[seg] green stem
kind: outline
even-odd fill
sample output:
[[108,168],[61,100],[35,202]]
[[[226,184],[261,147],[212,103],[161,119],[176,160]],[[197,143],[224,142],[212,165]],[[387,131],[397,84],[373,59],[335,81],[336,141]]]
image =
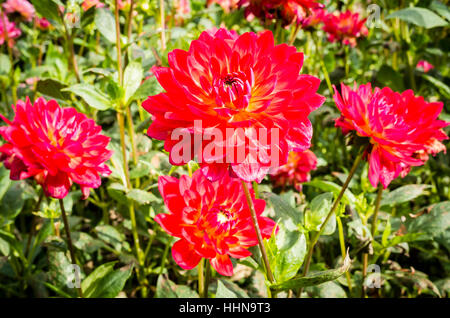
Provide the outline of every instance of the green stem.
[[[64,224],[65,231],[67,236],[67,239],[69,250],[71,257],[72,264],[75,265],[77,264],[73,247],[70,231],[69,225],[67,217],[64,206],[63,200],[59,199],[62,217]],[[81,288],[77,288],[80,298],[83,298],[83,294]],[[77,275],[79,274],[76,270],[75,272],[76,278],[75,276],[76,281],[80,281],[80,277]]]
[[[345,241],[343,227],[342,221],[340,217],[337,217],[336,220],[338,225],[338,229],[339,235],[340,244],[342,259],[345,260],[346,254]],[[352,292],[352,286],[350,274],[347,270],[345,273],[348,286],[350,293]]]
[[242,185],[251,214],[253,223],[257,237],[259,246],[261,253],[266,273],[268,279],[272,284],[275,280],[273,274],[271,270],[270,265],[265,247],[259,226],[257,217],[256,213],[250,193],[248,187],[247,183],[245,181],[241,181]]
[[206,298],[205,295],[205,291],[204,286],[205,288],[204,277],[204,266],[205,260],[206,259],[202,258],[199,263],[198,266],[197,271],[198,269],[198,289],[199,297],[202,298]]
[[[334,213],[338,206],[351,180],[355,173],[364,153],[362,149],[356,158],[350,171],[335,201],[326,218],[322,224],[318,232],[317,232],[312,236],[310,244],[307,255],[305,259],[305,264],[304,269],[302,275],[306,276],[309,270],[310,265],[314,249],[315,246],[326,225],[331,217]],[[302,288],[300,288],[298,292],[298,297],[301,297]]]
[[159,2],[160,10],[160,15],[161,33],[161,51],[165,51],[166,49],[165,29],[165,13],[164,4],[164,0],[160,0]]
[[[9,57],[11,66],[10,74],[11,82],[11,86],[13,101],[15,105],[17,101],[17,93],[15,84],[14,69],[14,59],[12,51],[12,49],[9,44],[9,36],[8,32],[3,32],[4,34],[6,47],[7,47]],[[7,30],[6,15],[6,13],[4,16],[2,8],[0,6],[0,15],[2,19],[3,29],[3,30]]]
[[[377,196],[375,202],[375,208],[373,217],[372,221],[371,234],[371,238],[373,241],[376,233],[378,215],[382,196],[383,191],[383,187],[381,183],[380,183],[378,187]],[[362,286],[363,297],[365,297],[365,287],[364,283],[367,275],[368,257],[369,257],[368,253],[364,253],[363,256],[363,288]]]
[[312,38],[316,48],[316,54],[320,55],[319,62],[320,65],[325,78],[326,83],[331,95],[333,95],[333,90],[330,78],[325,64],[324,61],[319,45],[319,43],[315,35],[316,34],[312,34]]
[[164,269],[165,263],[167,258],[168,252],[172,242],[172,237],[168,238],[163,254],[163,255],[160,266],[160,273],[158,274],[162,274]]

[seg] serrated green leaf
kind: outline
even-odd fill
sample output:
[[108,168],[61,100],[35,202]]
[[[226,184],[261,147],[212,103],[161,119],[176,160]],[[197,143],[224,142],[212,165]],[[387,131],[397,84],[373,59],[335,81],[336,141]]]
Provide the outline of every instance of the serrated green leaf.
[[31,0],[32,3],[36,11],[43,17],[55,23],[60,23],[61,18],[60,18],[58,5],[53,1],[51,0]]
[[150,204],[148,203],[154,202],[158,202],[161,200],[160,199],[156,197],[153,193],[138,189],[132,189],[127,193],[126,197],[136,202],[141,205]]
[[80,84],[76,84],[62,90],[65,91],[70,91],[84,99],[87,104],[92,107],[99,110],[106,110],[112,108],[113,106],[107,96],[101,92],[93,85],[82,83]]
[[[311,201],[310,207],[310,211],[307,211],[305,215],[305,227],[310,231],[319,231],[322,225],[331,209],[332,205],[333,193],[328,192],[317,196]],[[325,226],[322,235],[330,235],[335,232],[336,224],[336,217],[334,212]]]
[[318,285],[326,282],[335,280],[346,272],[349,268],[351,264],[351,261],[349,257],[349,252],[344,261],[342,266],[338,268],[325,271],[317,272],[304,277],[299,275],[288,281],[281,283],[270,284],[270,287],[275,290],[286,290],[293,289],[295,290],[299,288]]
[[390,205],[394,205],[410,201],[419,196],[424,194],[424,191],[431,187],[428,185],[420,185],[410,184],[412,185],[407,185],[396,189],[390,192],[384,192],[382,198],[381,202],[381,206]]
[[124,81],[125,97],[125,101],[127,105],[133,100],[132,98],[137,90],[141,85],[142,78],[143,76],[143,72],[141,63],[135,62],[131,62],[126,68],[124,72]]

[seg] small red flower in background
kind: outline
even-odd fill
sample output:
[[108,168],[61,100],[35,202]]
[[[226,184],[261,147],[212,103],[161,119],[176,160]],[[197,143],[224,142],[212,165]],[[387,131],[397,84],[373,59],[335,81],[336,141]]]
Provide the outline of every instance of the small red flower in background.
[[319,24],[323,23],[324,20],[328,13],[327,13],[326,9],[320,8],[315,8],[317,9],[312,9],[310,15],[301,21],[302,28],[306,29],[307,28],[312,28],[319,25]]
[[369,138],[371,147],[366,150],[369,164],[369,180],[375,188],[380,181],[385,189],[392,180],[400,175],[404,177],[409,171],[410,167],[423,165],[428,158],[428,154],[435,154],[440,151],[445,151],[445,146],[439,141],[449,139],[442,129],[450,124],[437,119],[443,107],[443,102],[426,102],[423,97],[416,97],[411,89],[400,93],[395,92],[387,87],[382,89],[376,88],[372,90],[371,83],[357,87],[352,89],[341,83],[341,94],[335,89],[334,101],[341,112],[341,117],[336,120],[336,125],[342,128],[344,135],[353,130],[358,136]]
[[[166,92],[148,98],[142,105],[153,117],[153,121],[148,130],[148,135],[153,138],[165,141],[164,149],[170,153],[170,162],[175,165],[184,165],[197,155],[202,170],[210,180],[220,179],[227,172],[247,182],[254,181],[260,182],[270,170],[286,163],[289,150],[302,151],[309,148],[312,134],[312,127],[307,115],[324,103],[324,97],[316,93],[321,81],[318,78],[304,74],[299,74],[303,64],[303,53],[297,52],[296,48],[285,44],[275,45],[272,33],[268,31],[257,34],[249,32],[239,36],[235,32],[224,29],[204,31],[198,39],[192,42],[189,51],[175,50],[169,53],[169,67],[154,67],[152,71]],[[192,136],[189,148],[199,146],[195,142],[195,134],[207,135],[207,131],[212,128],[219,130],[226,136],[226,129],[235,129],[236,133],[225,141],[203,140],[201,146],[205,149],[210,145],[222,149],[220,153],[211,154],[192,152],[189,158],[177,158],[178,152],[173,149],[179,141],[172,137],[172,133],[181,129]],[[256,149],[263,149],[267,151],[266,155],[256,157],[251,153]],[[241,138],[245,148],[240,154],[235,140]],[[279,133],[279,139],[272,143],[272,129]],[[267,140],[260,139],[260,131],[267,131]],[[201,119],[202,128],[197,129],[194,123]],[[243,136],[239,134],[238,127],[244,132]],[[236,157],[242,155],[241,160]]]
[[[8,38],[8,44],[11,48],[14,44],[14,39],[20,36],[21,34],[21,30],[17,28],[16,27],[14,22],[10,22],[7,17],[7,16],[4,12],[3,14],[0,18],[0,45],[4,45],[2,44],[5,43],[6,39],[6,34]],[[6,32],[5,29],[5,25],[6,27]]]
[[317,158],[313,152],[309,150],[301,152],[290,151],[287,164],[281,167],[273,174],[272,173],[271,179],[275,187],[281,187],[283,188],[290,185],[294,186],[297,191],[302,191],[302,183],[310,181],[310,171],[315,170],[317,166]]
[[51,26],[50,22],[45,18],[40,18],[36,16],[35,19],[35,24],[38,28],[42,30],[46,30],[50,28]]
[[84,198],[88,198],[90,188],[96,188],[100,186],[101,180],[100,176],[108,176],[111,172],[105,162],[112,156],[112,151],[106,149],[110,138],[100,134],[101,128],[95,122],[73,108],[61,108],[55,100],[47,101],[42,98],[37,99],[33,106],[27,97],[26,102],[19,100],[14,108],[15,116],[12,122],[1,115],[0,116],[9,125],[0,127],[0,134],[7,142],[0,147],[0,159],[10,171],[10,177],[13,181],[33,177],[43,188],[47,196],[60,199],[67,195],[72,184],[76,183],[80,185]]
[[328,33],[328,40],[331,42],[341,42],[345,45],[349,45],[355,48],[357,41],[357,39],[364,36],[364,37],[368,35],[368,30],[365,25],[366,19],[359,20],[359,13],[353,13],[349,10],[345,11],[347,12],[339,13],[336,15],[332,14],[328,14],[323,20],[324,24],[323,30]]
[[104,7],[105,4],[103,3],[99,0],[84,0],[82,4],[82,7],[84,11],[86,11],[90,9],[90,8],[95,6],[96,8],[100,8]]
[[424,60],[420,60],[417,64],[416,68],[423,70],[424,73],[426,73],[432,69],[434,69],[434,66],[428,62]]
[[240,0],[239,7],[245,7],[245,16],[249,19],[256,17],[260,19],[265,24],[269,23],[274,19],[282,21],[282,25],[286,26],[292,23],[301,23],[310,13],[312,9],[322,8],[323,4],[317,2],[317,0]]
[[35,11],[34,7],[31,3],[26,0],[7,0],[4,4],[3,2],[3,7],[8,14],[16,12],[20,14],[26,21],[32,21],[32,20],[35,15]]
[[[230,257],[237,258],[243,258],[251,255],[247,248],[258,244],[256,233],[252,222],[251,215],[240,181],[226,177],[215,182],[210,182],[198,169],[191,178],[184,175],[179,179],[168,176],[159,177],[159,190],[169,211],[168,215],[162,212],[155,217],[155,221],[159,223],[166,232],[175,237],[180,238],[172,247],[172,254],[176,263],[184,269],[192,269],[199,263],[202,258],[209,259],[212,266],[220,275],[229,276],[233,275],[233,267]],[[265,208],[265,200],[255,199],[251,191],[253,201],[263,238],[269,238],[274,231],[275,221],[261,215]]]

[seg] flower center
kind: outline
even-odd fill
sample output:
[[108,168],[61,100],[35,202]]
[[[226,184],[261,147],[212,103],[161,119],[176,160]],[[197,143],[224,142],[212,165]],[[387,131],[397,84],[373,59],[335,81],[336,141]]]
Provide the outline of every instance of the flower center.
[[221,224],[225,223],[229,221],[231,217],[231,214],[227,211],[219,211],[221,212],[217,213],[217,221]]
[[216,102],[218,107],[227,109],[226,114],[230,114],[229,109],[234,110],[245,109],[248,105],[250,99],[251,93],[251,85],[247,79],[247,77],[245,73],[241,71],[237,72],[233,72],[226,75],[215,79],[213,84]]

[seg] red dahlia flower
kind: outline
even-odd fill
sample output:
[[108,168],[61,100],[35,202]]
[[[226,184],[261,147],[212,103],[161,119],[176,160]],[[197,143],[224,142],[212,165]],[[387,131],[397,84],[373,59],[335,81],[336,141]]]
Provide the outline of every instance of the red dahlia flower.
[[[179,266],[185,269],[193,269],[202,258],[209,259],[213,268],[222,275],[230,277],[233,273],[233,267],[230,257],[243,258],[251,255],[247,248],[258,244],[256,233],[252,221],[251,216],[241,182],[226,176],[222,179],[211,183],[198,169],[191,178],[184,175],[179,179],[168,176],[159,177],[159,190],[169,211],[168,215],[164,213],[156,215],[155,221],[159,223],[166,232],[175,237],[180,238],[172,247],[172,254],[175,261]],[[252,191],[252,198],[263,238],[269,238],[274,230],[275,221],[261,215],[265,208],[265,200],[255,199]]]
[[337,15],[331,14],[327,15],[324,19],[324,25],[323,30],[328,33],[328,40],[331,42],[335,42],[340,41],[345,45],[356,46],[356,40],[361,37],[368,35],[368,30],[365,25],[366,19],[359,20],[359,13],[353,13],[348,10],[345,12]]
[[341,83],[341,95],[335,90],[334,100],[341,113],[341,117],[336,120],[336,125],[342,128],[344,134],[354,130],[358,136],[369,138],[371,147],[366,150],[369,164],[369,180],[375,188],[380,181],[385,189],[392,180],[399,176],[406,176],[411,166],[422,166],[428,158],[428,154],[433,154],[446,149],[440,141],[448,138],[442,128],[450,124],[437,119],[443,107],[443,102],[427,102],[421,97],[415,97],[412,90],[407,90],[402,93],[395,92],[387,87],[382,89],[376,88],[372,90],[371,83],[357,87],[352,89]]
[[105,148],[109,142],[110,138],[100,134],[101,128],[95,122],[73,108],[61,108],[55,100],[46,101],[42,98],[37,99],[33,106],[27,97],[26,102],[19,100],[14,110],[15,116],[12,122],[1,115],[0,116],[9,125],[0,127],[0,134],[7,142],[0,147],[0,159],[10,171],[10,179],[17,180],[32,177],[42,186],[46,194],[54,198],[64,198],[68,193],[72,183],[80,184],[84,199],[88,197],[90,188],[98,188],[101,183],[100,175],[106,176],[112,173],[104,162],[108,160],[113,153]]
[[11,48],[14,44],[14,39],[20,36],[21,34],[21,30],[15,27],[15,23],[8,20],[7,16],[4,12],[3,14],[0,18],[0,45],[2,45],[6,41],[8,36],[8,44]]
[[283,25],[286,26],[292,23],[299,23],[309,15],[312,9],[322,8],[323,4],[318,3],[317,0],[240,0],[239,5],[241,7],[245,7],[245,14],[247,18],[257,17],[265,23],[269,23],[274,19],[281,20]]
[[[317,78],[306,74],[299,75],[303,62],[303,54],[296,51],[295,47],[284,44],[275,46],[272,33],[268,31],[259,34],[248,33],[238,36],[234,31],[220,30],[202,32],[199,39],[192,42],[189,51],[175,50],[169,53],[169,67],[153,67],[153,73],[166,92],[148,98],[142,105],[153,116],[153,122],[148,130],[149,137],[165,141],[165,148],[170,154],[171,164],[184,165],[196,156],[203,171],[211,181],[220,178],[228,171],[245,181],[261,181],[270,169],[285,164],[290,150],[301,151],[309,149],[312,130],[308,115],[324,102],[324,98],[316,93],[321,81]],[[183,148],[180,153],[180,135],[191,138],[182,138]]]
[[306,29],[307,28],[312,28],[321,24],[327,15],[327,13],[326,9],[321,8],[311,9],[311,14],[306,18],[301,21],[302,28]]
[[289,153],[288,162],[283,166],[278,169],[276,173],[271,176],[271,178],[275,187],[283,187],[283,188],[287,185],[293,185],[297,191],[302,191],[302,183],[310,181],[310,171],[316,169],[317,165],[317,158],[313,152],[309,150],[307,150],[303,152],[297,152],[293,151]]

